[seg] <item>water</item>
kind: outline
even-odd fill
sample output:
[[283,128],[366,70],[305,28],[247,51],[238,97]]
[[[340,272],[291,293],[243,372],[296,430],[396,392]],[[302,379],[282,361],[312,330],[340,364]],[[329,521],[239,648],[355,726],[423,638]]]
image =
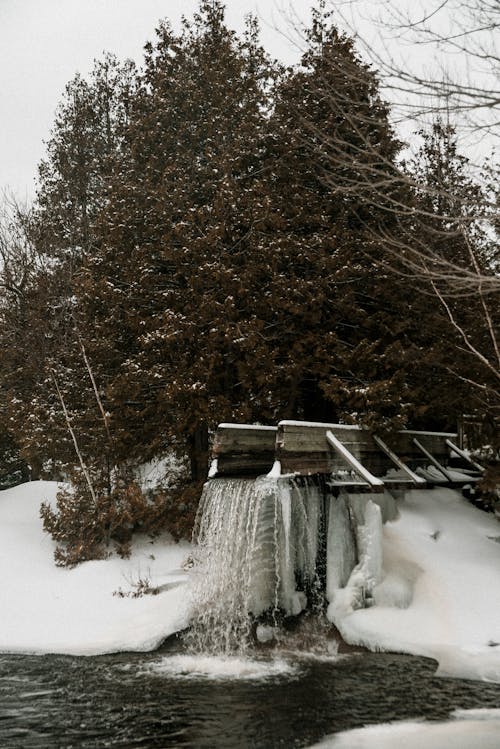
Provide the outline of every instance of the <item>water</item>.
[[[363,601],[380,565],[379,540],[383,512],[364,496],[337,499],[313,482],[264,478],[253,481],[234,479],[210,482],[203,496],[198,521],[199,559],[193,568],[195,615],[189,636],[173,638],[162,650],[152,654],[126,654],[89,658],[54,656],[39,657],[0,655],[0,749],[101,749],[108,747],[264,749],[309,746],[326,735],[367,724],[419,718],[445,720],[454,709],[500,708],[500,686],[435,678],[435,663],[427,659],[398,655],[358,653],[335,656],[336,643],[322,616],[321,586],[327,592],[345,584],[356,561],[363,572]],[[283,619],[270,644],[252,646],[255,617],[261,616],[269,629]],[[282,618],[284,614],[298,614],[307,604],[317,604],[299,619]]]
[[327,734],[371,723],[414,718],[446,719],[455,708],[500,707],[500,685],[434,678],[435,664],[430,660],[398,655],[364,653],[333,658],[281,653],[272,661],[250,659],[242,661],[202,657],[197,659],[178,651],[178,646],[152,654],[125,654],[95,658],[0,656],[0,748],[5,749],[100,749],[107,747],[126,747],[214,749],[272,749],[276,747],[306,747]]
[[[252,619],[263,615],[271,623],[286,615],[297,615],[308,605],[320,604],[325,591],[326,569],[326,540],[335,537],[335,528],[328,528],[328,507],[335,497],[325,497],[324,490],[313,481],[261,477],[255,480],[243,479],[216,479],[206,484],[201,501],[197,522],[198,559],[192,574],[194,609],[189,645],[193,651],[217,653],[245,652],[251,641]],[[335,522],[336,531],[345,537],[349,518],[345,508],[342,525]],[[348,563],[350,572],[354,563],[353,557]]]

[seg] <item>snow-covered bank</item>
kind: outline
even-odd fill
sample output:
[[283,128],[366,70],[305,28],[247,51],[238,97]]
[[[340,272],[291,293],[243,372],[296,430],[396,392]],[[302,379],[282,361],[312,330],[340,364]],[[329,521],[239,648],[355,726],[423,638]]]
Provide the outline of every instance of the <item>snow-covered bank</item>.
[[377,725],[343,732],[326,738],[309,749],[382,749],[399,749],[403,746],[407,749],[444,749],[469,749],[473,746],[479,749],[498,749],[500,730],[500,710],[456,710],[452,715],[453,720],[437,722],[413,721],[403,721],[398,723]]
[[[466,502],[458,492],[447,489],[411,491],[399,504],[399,517],[381,527],[375,512],[365,514],[374,521],[359,535],[369,559],[363,559],[345,588],[334,594],[328,613],[347,641],[376,650],[399,651],[436,658],[442,675],[500,682],[500,525],[494,516],[481,512]],[[50,482],[33,482],[0,493],[0,651],[19,653],[60,653],[90,655],[127,650],[153,650],[165,637],[189,625],[192,590],[182,564],[190,550],[189,544],[175,544],[159,538],[154,544],[146,538],[136,543],[132,557],[127,560],[116,558],[84,563],[71,570],[55,567],[53,557],[54,543],[43,531],[38,509],[42,500],[54,500],[58,485]],[[160,594],[135,598],[112,595],[115,591],[132,592],[141,578],[160,588]],[[373,607],[355,609],[350,605],[359,600],[359,585],[361,578],[370,579]],[[381,549],[374,543],[376,534],[381,538]]]
[[[399,519],[385,524],[382,534],[382,568],[378,584],[373,589],[374,605],[370,608],[354,610],[349,605],[354,596],[348,586],[335,597],[328,610],[329,617],[338,627],[343,637],[351,644],[365,645],[372,650],[396,651],[432,657],[440,663],[438,673],[442,675],[500,682],[500,525],[494,516],[484,513],[467,503],[456,490],[445,489],[409,491],[401,503]],[[356,583],[356,570],[352,577]]]
[[[121,651],[144,651],[156,648],[165,637],[185,627],[189,617],[189,597],[186,592],[187,575],[181,566],[189,551],[189,544],[167,543],[160,538],[153,544],[146,538],[135,544],[132,556],[127,561],[114,557],[107,560],[87,562],[71,570],[55,567],[53,557],[54,545],[50,537],[44,533],[39,515],[40,503],[44,500],[53,501],[58,485],[53,482],[32,482],[0,493],[0,652],[23,653],[52,653],[90,655]],[[164,586],[160,594],[136,598],[113,596],[114,591],[132,592],[139,579],[148,579],[152,586]]]

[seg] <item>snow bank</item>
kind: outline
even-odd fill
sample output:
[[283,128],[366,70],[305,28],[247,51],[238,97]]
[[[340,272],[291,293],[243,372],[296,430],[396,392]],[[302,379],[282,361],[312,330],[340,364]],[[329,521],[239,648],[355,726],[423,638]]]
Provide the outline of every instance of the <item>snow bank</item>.
[[403,746],[407,749],[444,749],[470,749],[475,746],[484,749],[498,749],[500,730],[500,710],[457,710],[452,713],[453,720],[449,721],[434,722],[416,721],[405,721],[389,724],[381,724],[343,732],[327,737],[309,749],[382,749],[399,749]]
[[[353,557],[348,543],[349,564],[328,577],[328,592],[331,602],[327,613],[348,643],[366,645],[369,649],[405,652],[436,658],[440,675],[500,682],[500,526],[495,518],[469,505],[457,491],[446,489],[409,491],[399,505],[399,518],[382,526],[381,519],[386,511],[366,498],[350,498],[351,511],[358,516],[356,540],[360,561],[352,571]],[[0,493],[0,652],[31,653],[59,653],[89,655],[128,650],[144,651],[156,648],[165,637],[189,625],[192,592],[182,565],[190,550],[189,544],[175,544],[162,538],[153,543],[147,537],[136,543],[132,558],[87,562],[71,570],[55,567],[53,560],[54,543],[43,531],[38,509],[43,500],[53,501],[58,487],[53,482],[32,482]],[[145,579],[161,593],[138,598],[114,596],[114,591],[133,592],[135,584]],[[346,552],[341,544],[330,551],[329,562],[336,565]]]
[[[50,537],[43,532],[38,510],[42,501],[54,501],[58,485],[53,482],[31,482],[0,493],[0,652],[44,654],[51,653],[90,655],[122,651],[146,651],[156,648],[165,637],[185,627],[189,618],[189,598],[186,591],[187,574],[180,568],[190,549],[189,544],[176,544],[159,539],[153,544],[147,537],[138,542],[130,559],[124,560],[114,557],[107,560],[86,562],[71,570],[55,567],[53,557],[54,545]],[[114,591],[134,592],[134,585],[141,579],[148,579],[152,586],[160,587],[160,594],[136,598],[113,596]]]
[[[365,531],[370,537],[372,563],[368,567],[365,556],[353,572],[346,587],[332,593],[328,614],[348,643],[366,646],[370,649],[403,652],[431,657],[439,661],[439,675],[500,682],[500,526],[494,516],[484,513],[467,503],[457,491],[441,488],[432,490],[415,490],[407,492],[400,506],[400,518],[384,526],[377,546],[377,532],[368,512]],[[360,587],[368,591],[373,605],[369,608],[358,608]]]

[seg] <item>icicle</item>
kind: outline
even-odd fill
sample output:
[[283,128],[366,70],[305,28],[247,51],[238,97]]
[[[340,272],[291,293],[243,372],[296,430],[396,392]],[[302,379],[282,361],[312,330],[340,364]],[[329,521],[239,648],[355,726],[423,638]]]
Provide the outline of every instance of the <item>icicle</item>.
[[255,618],[270,612],[274,627],[279,614],[296,615],[306,607],[308,594],[312,593],[311,604],[318,601],[317,590],[322,582],[318,565],[321,561],[321,575],[325,562],[320,534],[326,533],[326,591],[332,617],[339,606],[351,608],[366,604],[381,574],[382,526],[381,509],[365,494],[326,498],[318,479],[267,475],[254,480],[221,478],[210,480],[205,486],[196,523],[198,544],[196,565],[193,572],[193,620],[189,639],[194,650],[222,653],[244,651],[250,642]]
[[337,498],[331,496],[329,507],[327,542],[327,563],[326,594],[328,601],[332,601],[336,590],[345,586],[356,563],[356,549],[348,506],[345,495],[341,495]]

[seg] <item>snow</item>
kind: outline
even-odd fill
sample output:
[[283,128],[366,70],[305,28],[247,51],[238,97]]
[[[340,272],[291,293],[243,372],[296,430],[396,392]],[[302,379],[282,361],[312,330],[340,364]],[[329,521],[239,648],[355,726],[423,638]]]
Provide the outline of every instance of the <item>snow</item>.
[[221,423],[218,425],[218,429],[244,430],[252,429],[250,430],[254,431],[263,431],[276,432],[277,430],[276,426],[258,425],[252,424],[230,423]]
[[268,478],[279,478],[281,475],[281,464],[279,460],[275,460],[272,467],[270,471],[267,475]]
[[[443,482],[445,476],[437,468],[431,465],[424,468],[421,467],[417,468],[417,472],[428,481],[432,483],[437,482],[435,483]],[[471,473],[461,470],[446,468],[444,470],[451,481],[466,481],[471,479]]]
[[[366,522],[365,534],[371,547],[365,546],[360,563],[354,570],[345,588],[330,593],[331,601],[327,615],[336,625],[347,642],[365,646],[372,650],[396,651],[432,657],[439,662],[439,675],[500,682],[500,587],[498,583],[498,572],[500,568],[500,544],[495,542],[500,529],[494,516],[483,512],[468,504],[456,490],[441,488],[432,490],[409,490],[400,505],[399,519],[385,524],[380,535],[381,564],[379,568],[376,527]],[[369,608],[359,609],[359,589],[369,590],[374,604]],[[373,558],[367,565],[367,554]]]
[[[41,654],[48,653],[91,655],[122,651],[145,651],[155,649],[165,637],[185,627],[189,617],[189,598],[186,594],[187,573],[180,568],[190,549],[189,544],[176,544],[159,539],[153,544],[145,537],[137,543],[130,559],[124,560],[117,557],[84,563],[73,569],[57,568],[53,561],[54,542],[43,530],[38,510],[42,501],[54,501],[58,486],[55,482],[31,482],[0,493],[0,652]],[[150,581],[151,585],[160,587],[160,594],[136,598],[113,595],[116,591],[131,592],[140,579]]]
[[342,732],[324,739],[309,749],[382,749],[399,749],[403,748],[408,749],[444,749],[470,749],[474,747],[481,749],[498,749],[500,730],[500,710],[457,710],[452,713],[452,720],[436,722],[418,721],[404,721],[393,723],[376,725]]
[[278,427],[284,426],[301,427],[306,427],[321,428],[325,430],[329,428],[335,428],[336,431],[361,431],[362,427],[355,425],[342,424],[307,421],[285,420],[279,421]]
[[[500,527],[496,518],[469,505],[456,490],[439,488],[409,491],[398,503],[398,515],[383,496],[362,494],[340,499],[337,516],[347,523],[346,501],[352,516],[357,518],[356,539],[359,561],[353,570],[352,540],[346,545],[347,565],[328,576],[329,615],[347,642],[375,649],[429,656],[439,662],[439,675],[500,682],[500,586],[497,579],[500,566]],[[58,485],[52,482],[31,482],[0,493],[0,652],[23,653],[55,653],[89,655],[121,651],[143,651],[155,649],[165,637],[188,626],[194,589],[182,564],[192,549],[188,543],[176,544],[166,537],[152,542],[146,538],[138,539],[131,558],[125,561],[117,557],[84,563],[73,569],[57,568],[53,560],[54,543],[43,531],[38,509],[43,499],[53,503]],[[160,594],[131,597],[139,580],[148,580],[151,586],[159,588]],[[337,565],[344,551],[341,544],[330,550],[329,563]],[[112,595],[121,590],[125,596]]]

